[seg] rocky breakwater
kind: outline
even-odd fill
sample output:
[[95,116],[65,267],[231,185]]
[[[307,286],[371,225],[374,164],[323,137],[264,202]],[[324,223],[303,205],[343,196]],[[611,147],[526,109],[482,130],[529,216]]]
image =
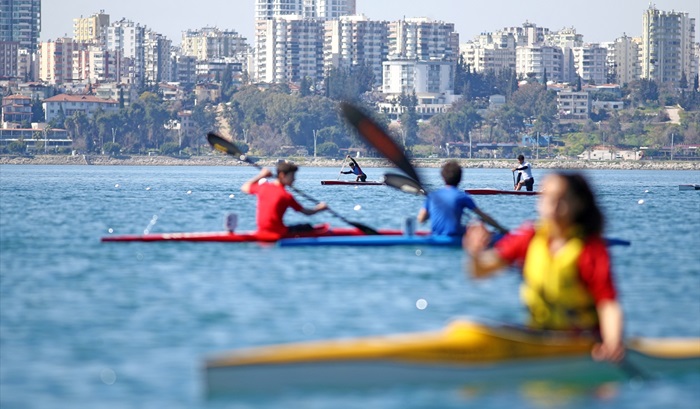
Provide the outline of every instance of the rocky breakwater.
[[[118,157],[114,157],[107,155],[52,155],[18,156],[4,155],[0,157],[0,165],[89,165],[116,166],[120,165],[141,166],[248,166],[244,163],[224,154],[212,154],[182,158],[163,156],[155,156],[137,155]],[[659,161],[653,160],[631,161],[599,161],[568,159],[529,159],[535,169],[609,169],[632,170],[700,170],[700,161]],[[518,163],[514,160],[496,159],[457,159],[463,168],[491,168],[510,169]],[[314,158],[289,158],[300,166],[319,167],[342,167],[342,159]],[[383,168],[394,167],[391,163],[384,159],[370,158],[360,158],[360,165],[365,168]],[[416,167],[431,168],[439,168],[448,159],[441,158],[437,159],[416,159],[412,161]],[[262,158],[256,161],[258,165],[274,167],[279,159],[275,158]]]

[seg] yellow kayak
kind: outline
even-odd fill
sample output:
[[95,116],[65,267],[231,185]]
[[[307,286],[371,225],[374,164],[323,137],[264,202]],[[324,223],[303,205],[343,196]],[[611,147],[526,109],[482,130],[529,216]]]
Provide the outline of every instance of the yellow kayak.
[[350,339],[308,342],[243,349],[222,354],[207,360],[205,366],[207,390],[211,393],[237,391],[241,392],[268,391],[298,388],[348,388],[404,384],[451,383],[467,385],[474,383],[545,379],[579,382],[601,382],[632,377],[651,378],[675,372],[700,372],[700,338],[631,339],[627,344],[628,348],[624,362],[619,365],[593,361],[590,356],[593,339],[569,334],[535,331],[519,327],[486,324],[457,319],[441,331]]

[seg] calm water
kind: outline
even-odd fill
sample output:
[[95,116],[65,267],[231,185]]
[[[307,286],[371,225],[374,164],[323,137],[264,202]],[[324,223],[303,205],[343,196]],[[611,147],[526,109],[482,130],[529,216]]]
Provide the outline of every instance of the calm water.
[[[272,343],[438,329],[453,317],[464,315],[506,321],[521,321],[515,273],[476,283],[465,278],[460,250],[426,248],[417,253],[415,248],[278,248],[254,244],[156,243],[100,243],[103,235],[151,232],[222,230],[225,213],[239,214],[239,230],[254,229],[254,198],[240,193],[239,186],[257,171],[247,167],[125,167],[1,166],[0,173],[0,403],[3,408],[248,408],[470,408],[531,407],[698,408],[700,404],[700,374],[642,384],[622,382],[609,393],[556,384],[530,387],[505,383],[485,391],[429,387],[421,388],[287,394],[275,396],[209,398],[204,394],[202,362],[210,354],[233,348]],[[678,184],[700,183],[700,171],[588,171],[609,220],[607,235],[633,241],[631,248],[613,248],[615,271],[630,336],[700,336],[700,192],[678,192]],[[397,228],[420,208],[422,199],[384,187],[321,187],[319,179],[336,179],[338,168],[302,168],[296,186],[350,219],[378,228]],[[477,204],[508,227],[516,227],[522,220],[535,217],[534,197],[476,197]],[[512,187],[510,170],[467,170],[462,187]],[[438,185],[438,169],[421,170],[428,184]],[[343,225],[328,214],[318,214],[310,220]],[[379,178],[383,169],[366,169],[371,179]],[[304,216],[289,214],[288,222],[307,220]],[[417,299],[426,299],[428,308],[416,309]],[[535,171],[537,181],[545,171]]]

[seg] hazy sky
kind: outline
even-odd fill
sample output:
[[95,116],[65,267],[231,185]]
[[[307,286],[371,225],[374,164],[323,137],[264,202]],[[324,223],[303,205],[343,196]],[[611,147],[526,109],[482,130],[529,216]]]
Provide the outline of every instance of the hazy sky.
[[[612,41],[623,34],[630,36],[641,36],[643,12],[649,7],[649,0],[589,0],[568,2],[560,0],[423,0],[356,0],[358,12],[373,20],[397,20],[403,17],[427,17],[453,23],[460,36],[460,42],[470,40],[482,32],[494,31],[504,27],[519,26],[526,21],[554,30],[566,27],[575,27],[578,33],[583,34],[585,42]],[[52,40],[65,35],[72,36],[72,18],[89,16],[103,9],[113,21],[126,18],[167,36],[175,44],[180,44],[182,31],[210,26],[235,30],[253,42],[254,0],[42,0],[42,25],[41,40]],[[698,30],[700,23],[700,0],[662,0],[655,3],[657,8],[664,11],[687,11],[696,21],[695,42],[700,41]]]

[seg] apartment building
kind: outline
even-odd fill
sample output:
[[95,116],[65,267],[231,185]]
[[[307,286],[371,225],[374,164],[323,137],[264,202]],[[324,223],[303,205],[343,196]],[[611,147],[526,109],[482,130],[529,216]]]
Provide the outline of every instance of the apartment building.
[[515,69],[516,55],[516,39],[512,33],[496,32],[494,33],[483,33],[474,40],[460,45],[460,53],[463,57],[466,64],[473,70],[480,72],[488,71],[492,70],[497,73],[505,69]]
[[105,41],[107,51],[120,52],[122,59],[119,75],[120,81],[131,83],[140,84],[145,80],[145,52],[144,41],[146,29],[138,24],[128,20],[124,19],[111,23],[106,29]]
[[355,15],[351,16],[343,16],[336,20],[325,21],[324,28],[325,32],[324,39],[324,71],[334,67],[339,68],[349,68],[353,66],[367,65],[371,67],[375,77],[375,85],[380,85],[382,81],[382,64],[388,54],[388,47],[386,41],[388,34],[388,21],[373,21],[362,15]]
[[99,12],[87,17],[73,18],[73,39],[80,42],[89,43],[99,45],[104,45],[105,41],[106,30],[110,23],[110,16],[104,13],[104,9]]
[[409,18],[389,23],[389,56],[396,58],[414,59],[423,61],[436,60],[450,61],[457,62],[459,49],[459,36],[454,30],[454,24],[437,21],[426,18]]
[[2,98],[2,128],[7,128],[9,123],[21,124],[26,122],[27,123],[31,122],[32,114],[32,101],[30,97],[15,94]]
[[194,56],[199,61],[232,57],[238,57],[242,59],[248,50],[246,39],[234,30],[221,30],[215,27],[205,27],[199,30],[188,30],[183,32],[182,36],[181,53],[184,55]]
[[626,84],[631,82],[640,78],[641,74],[640,57],[640,48],[641,38],[634,38],[624,35],[615,40],[612,51],[613,57],[614,75],[618,84]]
[[18,73],[19,42],[8,41],[6,42],[0,42],[0,78],[4,79],[17,78]]
[[38,50],[39,37],[41,29],[41,0],[8,0],[0,2],[0,42],[17,42],[20,49],[28,49],[31,55]]
[[561,48],[553,46],[543,45],[529,45],[527,46],[519,46],[516,50],[516,74],[524,76],[534,75],[540,82],[543,78],[546,71],[547,79],[553,81],[558,82],[562,81],[563,57],[563,52]]
[[253,68],[254,76],[258,81],[272,83],[300,82],[304,78],[310,78],[315,81],[323,79],[323,38],[324,28],[323,21],[314,19],[305,19],[300,16],[288,16],[267,20],[256,20],[255,64]]
[[574,47],[571,49],[573,57],[573,65],[575,74],[584,82],[590,84],[605,84],[607,81],[607,48],[601,46],[597,44],[588,44],[580,47]]
[[578,92],[569,89],[565,90],[561,90],[558,94],[557,103],[559,115],[561,119],[574,119],[581,120],[588,119],[591,111],[591,103],[588,91],[578,91]]
[[352,15],[356,14],[356,0],[255,0],[255,20],[268,20],[284,16],[297,15],[305,18],[326,20],[327,19],[335,19],[345,15]]
[[79,51],[87,50],[89,45],[85,43],[75,41],[71,38],[65,37],[52,41],[42,42],[38,53],[39,67],[39,79],[51,85],[68,83],[85,79],[80,77],[74,77],[74,52]]
[[641,77],[654,80],[658,82],[671,82],[677,86],[683,74],[689,79],[693,78],[697,71],[697,61],[694,56],[693,49],[695,45],[695,18],[690,18],[687,12],[667,12],[658,10],[653,5],[643,13],[643,27],[641,49]]
[[59,117],[62,113],[66,118],[72,116],[77,113],[82,113],[91,118],[98,110],[109,112],[116,112],[119,106],[118,101],[110,99],[103,99],[95,96],[87,95],[78,95],[60,94],[44,100],[43,105],[45,113],[45,122],[50,122]]
[[163,35],[147,29],[144,34],[144,80],[146,84],[153,85],[157,84],[163,81],[171,81],[171,60],[170,55],[173,42]]

